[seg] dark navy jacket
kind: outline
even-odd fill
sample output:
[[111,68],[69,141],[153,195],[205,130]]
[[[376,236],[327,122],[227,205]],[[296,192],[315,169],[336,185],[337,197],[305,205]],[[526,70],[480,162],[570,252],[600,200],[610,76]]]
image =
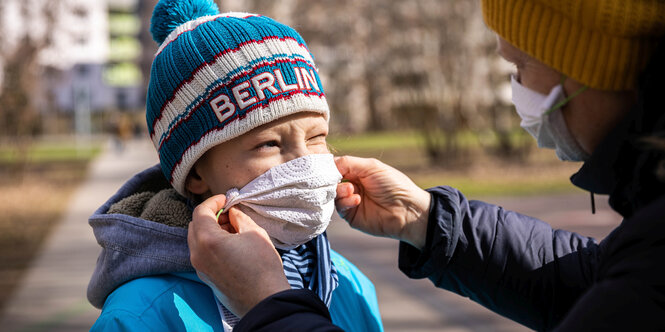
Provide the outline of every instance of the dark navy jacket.
[[[437,286],[471,298],[492,310],[536,330],[549,330],[555,327],[562,331],[615,330],[665,330],[665,197],[654,201],[631,218],[627,219],[600,244],[591,239],[568,232],[553,230],[546,224],[535,219],[477,201],[468,201],[457,191],[449,187],[431,188],[433,199],[426,249],[422,252],[401,242],[399,266],[411,278],[428,278]],[[326,308],[313,293],[304,291],[287,291],[265,300],[251,311],[236,327],[236,331],[264,330],[317,331],[333,331]]]
[[[597,330],[634,331],[665,331],[665,142],[665,61],[665,42],[657,52],[642,78],[636,107],[618,127],[597,147],[592,156],[572,178],[574,184],[591,192],[610,195],[610,205],[624,217],[623,223],[599,244],[593,239],[562,230],[554,230],[545,222],[483,202],[469,201],[457,190],[447,187],[429,188],[432,198],[425,249],[421,252],[405,243],[400,244],[399,267],[410,278],[429,278],[437,287],[449,290],[471,299],[498,313],[537,330],[584,331]],[[236,331],[251,330],[262,326],[265,330],[326,331],[336,328],[330,324],[325,307],[315,303],[316,297],[310,293],[287,291],[266,299],[244,317]]]

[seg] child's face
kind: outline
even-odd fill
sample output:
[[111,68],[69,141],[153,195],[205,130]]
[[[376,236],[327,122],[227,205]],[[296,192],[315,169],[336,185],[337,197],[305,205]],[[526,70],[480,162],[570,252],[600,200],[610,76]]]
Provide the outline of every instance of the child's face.
[[322,115],[308,112],[300,112],[274,121],[256,128],[242,135],[231,140],[220,144],[207,151],[196,163],[186,182],[186,186],[189,191],[195,194],[206,196],[226,193],[230,188],[241,188],[257,177],[275,166],[306,155],[329,153],[326,142],[328,131],[328,124]]

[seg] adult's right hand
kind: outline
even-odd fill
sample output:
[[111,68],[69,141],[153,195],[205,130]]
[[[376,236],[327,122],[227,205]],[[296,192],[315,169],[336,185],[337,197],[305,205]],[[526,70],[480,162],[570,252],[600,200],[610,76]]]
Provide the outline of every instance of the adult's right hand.
[[221,215],[218,221],[216,214],[223,207],[226,200],[224,195],[216,195],[206,200],[194,209],[192,221],[189,225],[188,240],[190,251],[190,259],[199,276],[207,283],[211,282],[216,288],[215,294],[226,307],[239,317],[244,316],[250,309],[269,296],[290,288],[283,269],[281,259],[265,230],[254,223],[250,218],[235,207],[230,208],[228,212]]
[[336,206],[339,213],[352,227],[373,235],[394,238],[408,243],[419,249],[424,248],[431,195],[419,187],[405,175],[397,170],[375,159],[370,159],[347,156],[342,156],[335,159],[338,170],[348,182],[343,182],[338,185],[337,192]]

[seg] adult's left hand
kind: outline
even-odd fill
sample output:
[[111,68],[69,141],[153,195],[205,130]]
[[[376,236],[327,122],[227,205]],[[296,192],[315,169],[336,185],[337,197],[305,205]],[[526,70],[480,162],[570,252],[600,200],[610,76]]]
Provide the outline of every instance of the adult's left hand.
[[193,220],[189,225],[188,242],[192,264],[202,278],[212,282],[222,294],[220,299],[226,307],[239,317],[244,316],[250,309],[269,296],[291,288],[284,274],[281,259],[264,229],[255,224],[248,216],[236,208],[232,208],[217,219],[216,214],[225,204],[225,195],[215,195],[197,206],[193,213]]

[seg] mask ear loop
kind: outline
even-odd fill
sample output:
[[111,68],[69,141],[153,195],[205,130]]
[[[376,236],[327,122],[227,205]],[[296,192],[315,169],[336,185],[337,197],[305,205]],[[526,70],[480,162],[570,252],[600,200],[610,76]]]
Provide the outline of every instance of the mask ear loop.
[[[563,100],[553,106],[544,113],[544,115],[548,115],[549,114],[555,110],[560,108],[567,104],[568,102],[580,94],[588,89],[588,86],[585,85],[569,96]],[[566,74],[562,74],[560,85],[563,86],[564,83],[567,78]]]
[[219,218],[224,211],[224,208],[223,208],[219,210],[216,215],[216,219],[219,220]]
[[[560,108],[567,104],[571,100],[589,88],[585,85],[569,96],[563,100],[553,106],[544,113],[544,115],[547,115],[555,110]],[[595,203],[594,193],[590,191],[591,207],[592,214],[595,214],[596,210]],[[560,84],[562,87],[567,77],[565,74],[562,74]]]

